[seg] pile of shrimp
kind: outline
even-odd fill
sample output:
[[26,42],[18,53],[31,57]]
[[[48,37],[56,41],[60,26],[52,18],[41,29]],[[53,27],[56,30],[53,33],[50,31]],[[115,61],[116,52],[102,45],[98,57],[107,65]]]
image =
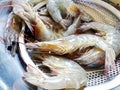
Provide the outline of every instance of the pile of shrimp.
[[12,47],[12,54],[16,53],[15,52],[16,44],[12,42],[17,42],[18,36],[19,38],[20,33],[24,33],[26,43],[25,44],[29,54],[31,58],[35,63],[36,67],[29,65],[27,67],[27,71],[24,76],[24,80],[36,86],[46,89],[60,89],[71,88],[78,89],[86,85],[87,81],[87,76],[86,71],[83,66],[90,68],[98,68],[104,66],[104,73],[108,73],[111,70],[115,69],[115,62],[116,58],[120,53],[120,36],[119,27],[103,22],[95,19],[79,6],[79,4],[71,0],[33,0],[29,1],[21,0],[5,0],[3,4],[7,3],[9,7],[10,15],[9,13],[7,24],[6,23],[5,36],[4,34],[6,45],[7,47],[14,44],[14,47]]

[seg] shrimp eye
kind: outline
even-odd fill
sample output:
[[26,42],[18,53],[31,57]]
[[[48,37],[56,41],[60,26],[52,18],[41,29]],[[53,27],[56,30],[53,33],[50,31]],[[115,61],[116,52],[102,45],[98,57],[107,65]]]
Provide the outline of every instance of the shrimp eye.
[[52,73],[52,71],[49,67],[44,65],[39,65],[41,66],[38,66],[40,70],[41,70],[45,73],[47,74]]

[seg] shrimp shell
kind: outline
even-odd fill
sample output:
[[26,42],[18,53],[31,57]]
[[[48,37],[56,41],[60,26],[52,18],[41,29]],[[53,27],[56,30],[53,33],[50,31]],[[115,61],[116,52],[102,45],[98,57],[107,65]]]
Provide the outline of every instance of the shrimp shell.
[[61,57],[46,55],[41,56],[40,54],[41,58],[45,61],[42,62],[43,65],[48,66],[51,70],[55,72],[54,75],[55,76],[49,76],[47,75],[39,69],[37,68],[39,67],[33,67],[29,65],[28,64],[27,71],[24,76],[24,80],[25,80],[30,83],[36,86],[41,87],[45,89],[57,89],[72,88],[79,89],[81,87],[86,85],[87,81],[87,76],[85,71],[80,65],[75,62],[71,60],[66,59]]

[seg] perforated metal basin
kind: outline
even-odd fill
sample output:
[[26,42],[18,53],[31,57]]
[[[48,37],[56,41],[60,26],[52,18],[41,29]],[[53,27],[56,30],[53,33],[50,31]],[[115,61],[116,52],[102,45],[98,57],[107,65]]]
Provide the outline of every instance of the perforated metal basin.
[[116,70],[113,70],[107,73],[109,74],[105,75],[104,75],[102,70],[94,71],[92,71],[88,72],[88,77],[87,88],[84,89],[87,90],[105,90],[112,89],[118,86],[119,84],[120,86],[120,74],[119,76],[120,72],[120,59],[118,59],[116,63]]
[[[120,59],[116,60],[116,70],[114,70],[110,71],[107,75],[104,75],[102,70],[92,71],[87,72],[88,79],[87,86],[83,89],[88,90],[105,90],[112,89],[118,86],[119,84],[120,86]],[[89,5],[93,5],[93,4],[97,6],[97,5],[103,9],[109,12],[115,16],[118,20],[119,22],[120,20],[120,12],[116,9],[107,3],[104,2],[100,0],[73,0],[76,2],[88,3]],[[23,43],[24,43],[23,34],[21,34],[19,38],[19,42],[22,42],[20,43],[19,43],[19,47],[21,56],[26,64],[31,64],[31,65],[35,66],[34,62],[33,62],[28,54],[25,46],[23,45],[25,44],[20,44]]]

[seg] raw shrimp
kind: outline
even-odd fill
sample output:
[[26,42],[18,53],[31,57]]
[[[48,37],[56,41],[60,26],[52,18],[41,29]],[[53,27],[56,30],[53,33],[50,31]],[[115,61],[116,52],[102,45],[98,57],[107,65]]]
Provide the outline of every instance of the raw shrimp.
[[117,56],[120,52],[120,32],[117,30],[118,29],[110,25],[104,23],[94,22],[90,22],[92,23],[87,23],[81,26],[80,29],[83,31],[90,30],[88,29],[93,29],[97,31],[98,31],[97,34],[98,35],[102,36],[104,38],[102,39],[106,39],[104,40],[111,45],[115,51],[115,52]]
[[27,70],[27,71],[24,76],[24,80],[25,80],[30,83],[36,86],[41,87],[45,89],[57,89],[72,88],[79,89],[81,87],[86,85],[87,81],[87,76],[85,71],[80,65],[75,62],[71,60],[66,59],[61,57],[46,55],[39,55],[44,61],[43,60],[42,64],[48,67],[53,71],[52,76],[49,74],[48,75],[39,69],[37,68],[39,67],[33,67],[30,65],[28,65]]
[[76,16],[76,12],[78,14],[80,12],[75,3],[71,0],[48,0],[47,5],[47,7],[48,11],[53,19],[58,23],[60,23],[61,27],[62,26],[65,30],[67,25],[68,27],[67,23],[69,23],[69,20],[67,20],[63,19],[62,14],[64,17],[66,13],[64,12],[68,12],[68,14],[70,14],[72,16]]
[[[90,30],[88,29],[93,29],[99,32],[96,33],[96,34],[101,36],[102,37],[103,37],[108,44],[111,45],[115,52],[116,56],[119,55],[120,51],[120,32],[114,27],[113,26],[102,23],[96,22],[90,22],[92,23],[87,23],[81,26],[80,29],[83,31]],[[87,64],[88,66],[95,67],[103,64],[104,56],[104,52],[98,49],[94,48],[93,49],[87,52],[80,57],[75,60],[77,60],[82,64]]]
[[63,38],[51,41],[42,42],[34,43],[28,43],[25,45],[29,48],[36,48],[40,50],[41,51],[45,51],[51,53],[49,52],[61,55],[66,54],[72,53],[73,52],[77,50],[77,49],[81,49],[91,46],[93,46],[102,50],[103,52],[104,50],[105,56],[105,70],[108,71],[115,68],[115,63],[114,61],[116,57],[115,53],[113,49],[109,44],[105,42],[106,41],[97,36],[93,35],[86,34],[83,34],[79,35],[72,35],[65,37],[63,37]]

